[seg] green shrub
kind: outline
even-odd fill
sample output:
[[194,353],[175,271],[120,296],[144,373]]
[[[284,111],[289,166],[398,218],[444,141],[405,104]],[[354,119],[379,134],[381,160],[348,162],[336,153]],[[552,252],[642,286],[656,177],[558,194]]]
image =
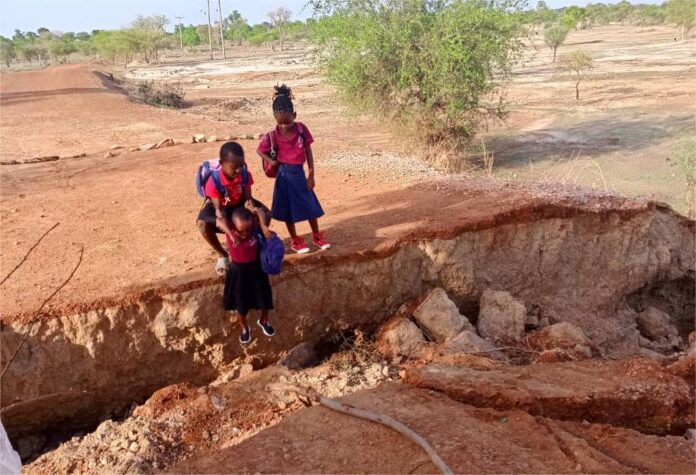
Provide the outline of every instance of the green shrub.
[[311,2],[318,20],[314,29],[314,39],[320,46],[320,60],[330,80],[350,105],[360,110],[374,111],[400,125],[407,125],[410,134],[428,145],[444,144],[457,145],[470,141],[485,115],[499,117],[505,114],[504,103],[498,92],[521,54],[523,29],[519,20],[522,5],[516,0],[431,1],[425,0],[329,0]]

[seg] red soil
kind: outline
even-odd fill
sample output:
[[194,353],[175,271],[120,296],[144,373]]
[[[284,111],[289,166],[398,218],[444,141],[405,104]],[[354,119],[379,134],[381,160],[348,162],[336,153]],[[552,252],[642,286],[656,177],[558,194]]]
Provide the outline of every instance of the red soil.
[[[3,166],[0,211],[2,229],[0,258],[3,278],[19,262],[42,233],[56,222],[60,223],[1,288],[1,321],[39,318],[35,311],[42,301],[62,283],[77,262],[79,246],[85,245],[83,262],[71,282],[58,293],[42,314],[51,315],[114,304],[147,291],[168,291],[214,281],[213,267],[215,256],[201,238],[194,223],[202,200],[194,192],[194,172],[199,161],[216,156],[220,143],[191,144],[144,152],[130,152],[128,147],[169,137],[186,138],[197,132],[222,135],[252,132],[232,123],[218,122],[184,113],[135,104],[84,65],[71,65],[32,72],[4,74],[0,91],[3,113],[0,143],[0,159],[25,159],[34,156],[88,152],[88,156],[34,164]],[[496,182],[476,183],[463,178],[429,178],[408,186],[398,180],[358,178],[322,166],[322,158],[343,144],[347,127],[309,114],[302,119],[312,127],[316,119],[317,192],[327,214],[320,222],[335,245],[332,250],[303,257],[290,256],[289,265],[346,258],[354,259],[392,251],[400,240],[420,237],[451,235],[461,230],[494,226],[502,222],[537,219],[587,212],[617,211],[632,214],[653,205],[598,195],[581,203],[567,193]],[[253,195],[271,205],[273,181],[264,177],[254,153],[257,141],[243,140],[250,168],[257,180]],[[373,144],[386,142],[384,136],[363,128],[353,139]],[[126,145],[117,157],[103,158],[111,144]],[[283,224],[275,223],[275,229],[286,235]],[[309,233],[308,225],[299,225],[300,232]]]

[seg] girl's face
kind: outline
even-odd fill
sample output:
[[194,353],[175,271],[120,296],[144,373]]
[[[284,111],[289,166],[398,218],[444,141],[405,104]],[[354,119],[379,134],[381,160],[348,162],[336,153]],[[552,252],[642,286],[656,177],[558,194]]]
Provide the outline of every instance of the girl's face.
[[234,220],[234,224],[235,230],[240,239],[247,239],[250,235],[253,228],[253,222],[250,220],[242,220],[238,219]]
[[244,159],[236,156],[232,156],[225,160],[221,163],[221,167],[224,174],[230,179],[235,178],[237,174],[242,172],[244,161]]
[[291,130],[294,124],[296,117],[296,112],[274,112],[274,116],[277,122],[277,124],[281,132],[287,132]]

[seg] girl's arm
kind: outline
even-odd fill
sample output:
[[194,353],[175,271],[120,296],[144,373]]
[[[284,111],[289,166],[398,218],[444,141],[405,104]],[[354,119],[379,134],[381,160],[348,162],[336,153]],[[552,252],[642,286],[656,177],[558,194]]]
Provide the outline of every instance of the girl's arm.
[[309,190],[313,190],[315,186],[314,169],[314,159],[312,150],[311,145],[307,145],[305,148],[306,159],[307,159],[308,170],[307,187]]
[[268,217],[266,212],[264,208],[255,206],[254,201],[248,201],[245,206],[248,209],[254,214],[258,216],[261,229],[264,235],[267,239],[271,237],[271,232],[268,226]]
[[215,210],[216,218],[216,225],[236,243],[236,238],[227,223],[224,212],[223,212],[220,200],[217,198],[210,198],[214,206]]
[[277,160],[274,160],[267,154],[257,150],[257,154],[265,161],[270,164],[276,167],[278,163]]

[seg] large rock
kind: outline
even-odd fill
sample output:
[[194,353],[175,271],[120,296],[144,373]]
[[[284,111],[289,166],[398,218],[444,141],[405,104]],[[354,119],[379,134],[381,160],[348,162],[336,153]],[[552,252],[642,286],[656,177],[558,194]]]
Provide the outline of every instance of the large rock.
[[485,371],[436,364],[407,371],[404,380],[411,385],[438,391],[458,401],[480,407],[490,407],[499,410],[519,409],[529,413],[556,419],[598,422],[627,427],[650,433],[662,434],[679,432],[694,424],[694,390],[686,381],[669,373],[657,362],[651,360],[635,359],[622,361],[601,361],[595,360],[527,366],[502,366]]
[[524,303],[515,299],[509,292],[486,289],[483,293],[480,302],[480,308],[477,326],[478,332],[481,336],[495,340],[508,339],[519,339],[524,335],[526,318],[526,311]]
[[314,345],[308,342],[303,342],[293,348],[280,360],[278,364],[292,370],[296,370],[304,368],[316,362],[318,358]]
[[475,331],[472,325],[466,317],[460,314],[458,308],[449,298],[444,290],[440,288],[436,288],[429,292],[423,301],[414,311],[414,317],[425,331],[427,335],[437,342],[441,343],[456,336],[464,330]]
[[[363,391],[341,398],[342,402],[396,419],[427,440],[454,473],[693,473],[693,442],[677,436],[653,437],[630,430],[604,425],[552,420],[518,411],[499,412],[491,409],[481,409],[460,403],[432,392],[390,383],[368,391]],[[240,443],[194,455],[177,465],[168,466],[164,472],[178,474],[237,473],[441,473],[423,451],[407,438],[385,426],[335,412],[323,406],[315,406],[291,414],[275,425]]]
[[499,351],[490,343],[469,330],[465,330],[449,341],[444,345],[443,350],[445,354],[450,353],[457,353],[459,352],[473,354],[478,354],[501,360],[507,360],[506,356]]
[[670,316],[664,312],[654,307],[649,307],[638,315],[637,320],[638,329],[643,336],[652,340],[667,339],[678,335],[678,330],[672,323]]
[[426,342],[421,330],[409,319],[401,317],[397,317],[392,319],[383,326],[379,332],[376,341],[376,349],[383,355],[387,357],[405,356],[411,358],[418,357],[423,346]]
[[528,340],[533,347],[538,349],[545,350],[556,348],[561,348],[568,349],[576,347],[576,345],[587,347],[591,347],[591,342],[581,329],[567,322],[563,322],[551,325],[531,335]]

